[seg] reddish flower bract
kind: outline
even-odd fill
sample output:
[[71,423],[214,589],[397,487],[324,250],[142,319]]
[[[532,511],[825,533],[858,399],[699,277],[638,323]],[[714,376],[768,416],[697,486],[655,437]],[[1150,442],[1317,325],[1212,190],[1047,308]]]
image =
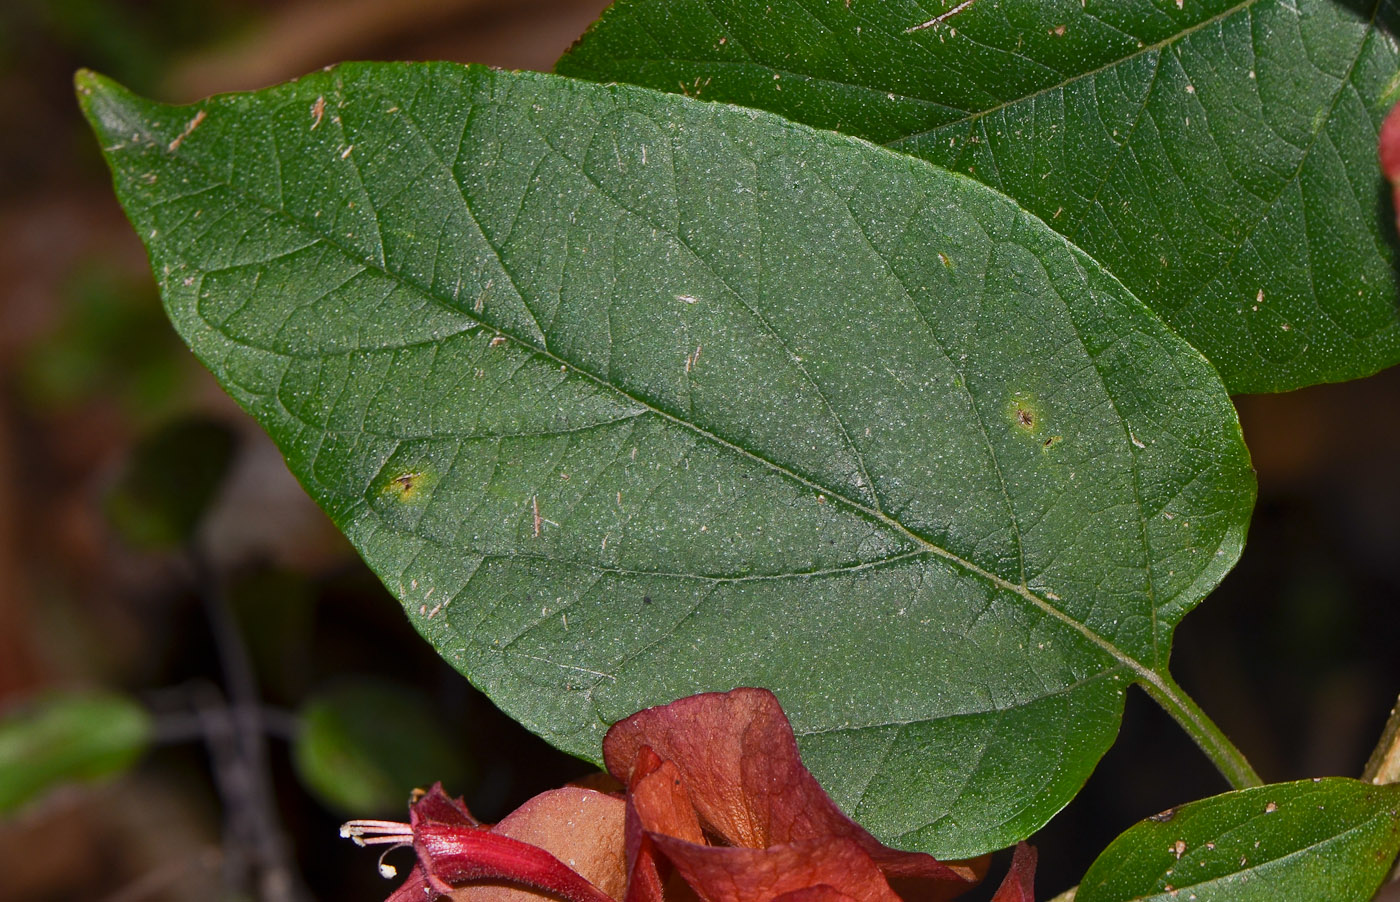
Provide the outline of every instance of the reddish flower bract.
[[1391,109],[1382,124],[1379,135],[1379,158],[1382,171],[1391,185],[1395,212],[1400,222],[1400,103]]
[[[765,689],[744,689],[693,696],[640,712],[614,725],[603,740],[606,769],[626,788],[623,797],[572,786],[537,796],[494,827],[479,823],[460,800],[451,799],[437,785],[410,804],[410,824],[353,820],[341,831],[363,845],[413,846],[418,864],[388,902],[427,902],[445,895],[462,902],[680,902],[924,902],[943,902],[976,885],[985,874],[987,859],[951,863],[885,846],[841,811],[801,763],[793,732],[775,696]],[[1035,852],[1022,844],[994,902],[1030,902]]]

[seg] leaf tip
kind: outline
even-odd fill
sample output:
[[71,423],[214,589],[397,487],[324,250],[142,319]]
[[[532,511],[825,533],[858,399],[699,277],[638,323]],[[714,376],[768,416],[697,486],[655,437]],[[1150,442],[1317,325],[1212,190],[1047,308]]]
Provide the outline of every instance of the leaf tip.
[[96,92],[120,86],[112,79],[95,70],[80,66],[74,73],[74,83],[75,89],[80,96],[86,96]]
[[114,80],[92,70],[84,68],[74,74],[74,87],[83,114],[101,141],[106,145],[111,139],[128,133],[138,99],[136,95]]

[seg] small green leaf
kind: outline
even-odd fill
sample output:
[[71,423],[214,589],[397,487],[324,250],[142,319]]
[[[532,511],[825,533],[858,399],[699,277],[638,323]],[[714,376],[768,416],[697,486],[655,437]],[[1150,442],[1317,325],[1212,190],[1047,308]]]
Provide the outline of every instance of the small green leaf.
[[81,99],[112,166],[118,193],[149,250],[174,325],[232,395],[268,429],[304,486],[344,530],[433,645],[511,715],[567,750],[596,760],[605,726],[639,709],[704,690],[771,687],[789,711],[807,760],[840,804],[887,840],[957,858],[1006,845],[1029,834],[1072,798],[1116,733],[1126,686],[1135,679],[1165,687],[1172,629],[1237,560],[1253,501],[1254,483],[1236,416],[1215,370],[1097,264],[1000,194],[917,159],[760,113],[632,88],[448,64],[349,64],[275,88],[179,108],[148,102],[96,76],[79,77]]
[[327,806],[350,816],[402,814],[412,790],[440,781],[460,794],[474,777],[471,760],[451,739],[438,714],[413,690],[389,683],[362,679],[337,686],[314,697],[302,708],[302,727],[293,744],[293,761],[303,782]]
[[8,814],[57,786],[70,782],[95,780],[120,773],[133,765],[143,754],[151,739],[151,720],[143,708],[129,697],[108,693],[50,693],[30,700],[0,716],[0,814]]
[[1349,779],[1332,778],[1258,787],[1187,804],[1136,824],[1115,840],[1092,865],[1078,891],[1074,902],[1279,902],[1365,902],[1373,896],[1400,849],[1400,786],[1377,786]]
[[1099,0],[983,0],[970,4],[874,0],[619,0],[556,67],[564,75],[636,84],[770,110],[802,122],[866,138],[964,172],[1006,193],[1092,255],[1215,364],[1233,392],[1275,391],[1363,376],[1400,361],[1400,299],[1393,270],[1393,216],[1376,161],[1377,127],[1400,91],[1395,6],[1380,0]]
[[227,426],[203,419],[183,419],[169,423],[143,439],[133,450],[120,477],[106,495],[105,511],[114,529],[129,543],[139,548],[158,549],[179,546],[191,540],[208,506],[220,488],[235,451],[236,439]]

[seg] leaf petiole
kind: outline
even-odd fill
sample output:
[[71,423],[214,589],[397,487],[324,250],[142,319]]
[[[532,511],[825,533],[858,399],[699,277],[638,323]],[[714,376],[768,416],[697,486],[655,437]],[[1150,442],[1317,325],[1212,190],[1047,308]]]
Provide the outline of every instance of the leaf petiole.
[[1263,785],[1263,781],[1243,754],[1185,691],[1166,673],[1149,672],[1141,676],[1140,685],[1185,731],[1202,750],[1234,789],[1244,789]]

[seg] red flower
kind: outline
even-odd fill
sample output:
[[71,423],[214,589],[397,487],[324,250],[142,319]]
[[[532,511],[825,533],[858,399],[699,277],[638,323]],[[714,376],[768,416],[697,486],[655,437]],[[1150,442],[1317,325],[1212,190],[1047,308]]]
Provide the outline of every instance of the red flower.
[[[410,804],[410,824],[369,820],[351,821],[341,828],[342,835],[362,845],[389,845],[388,851],[411,844],[417,856],[417,864],[387,902],[428,902],[443,896],[475,902],[537,902],[537,896],[569,902],[614,902],[622,896],[626,876],[623,852],[624,802],[618,797],[588,789],[567,787],[537,795],[495,826],[480,824],[460,799],[450,799],[437,783]],[[397,873],[381,859],[381,873],[390,878]]]
[[983,868],[944,864],[925,854],[899,851],[885,846],[840,811],[800,760],[793,732],[776,698],[765,689],[738,689],[728,693],[697,695],[641,712],[614,725],[603,742],[607,771],[628,784],[628,858],[631,874],[628,902],[660,902],[649,870],[660,866],[658,852],[706,902],[757,902],[804,890],[818,891],[822,901],[843,896],[866,902],[947,900],[979,882]]
[[1382,171],[1391,184],[1397,221],[1400,221],[1400,103],[1391,109],[1382,124],[1379,135],[1379,157]]
[[[974,886],[985,874],[986,860],[945,864],[928,855],[887,848],[841,811],[801,763],[793,732],[775,697],[764,689],[740,689],[697,696],[643,711],[615,725],[603,740],[607,770],[626,786],[625,798],[580,788],[566,788],[537,796],[493,828],[478,823],[459,800],[450,800],[438,785],[411,804],[411,824],[353,821],[341,831],[362,844],[413,845],[419,863],[389,902],[428,902],[444,895],[473,902],[538,902],[540,896],[571,902],[670,902],[697,897],[704,902],[943,902]],[[995,902],[1030,902],[1035,853],[1020,848]]]

